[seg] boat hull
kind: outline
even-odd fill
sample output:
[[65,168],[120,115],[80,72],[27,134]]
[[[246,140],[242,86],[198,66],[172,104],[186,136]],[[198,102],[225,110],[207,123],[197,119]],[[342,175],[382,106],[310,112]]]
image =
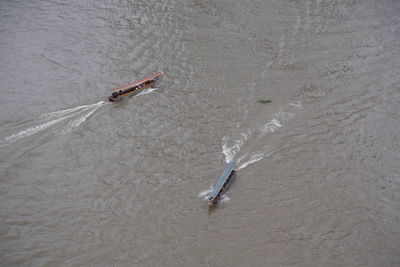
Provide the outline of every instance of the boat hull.
[[210,196],[208,200],[208,204],[209,206],[213,206],[217,205],[220,198],[225,191],[229,185],[236,172],[236,171],[232,169],[236,166],[234,162],[230,162],[225,169],[217,181],[212,192],[211,192]]
[[146,78],[132,83],[122,87],[113,89],[112,91],[112,95],[108,97],[108,100],[112,102],[116,102],[122,100],[125,96],[135,95],[150,87],[154,86],[157,81],[164,75],[162,71],[158,73],[154,74]]
[[124,97],[129,96],[135,95],[138,94],[144,90],[151,87],[155,85],[155,82],[153,82],[140,88],[132,91],[125,94],[120,95],[117,97],[110,96],[108,97],[109,101],[114,102],[122,100]]

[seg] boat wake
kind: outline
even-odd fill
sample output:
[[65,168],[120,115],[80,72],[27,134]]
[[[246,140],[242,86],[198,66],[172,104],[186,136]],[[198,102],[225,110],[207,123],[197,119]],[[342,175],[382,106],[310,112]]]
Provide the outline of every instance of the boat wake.
[[[245,131],[239,134],[239,136],[235,139],[226,136],[222,138],[222,152],[225,156],[225,162],[228,163],[232,161],[236,162],[237,170],[241,170],[254,163],[261,160],[265,157],[271,154],[264,150],[260,150],[258,142],[268,134],[276,131],[295,116],[293,109],[297,109],[302,107],[300,103],[289,103],[286,108],[273,114],[272,119],[254,128]],[[198,197],[202,199],[207,202],[214,188],[211,185],[210,188],[199,193]],[[247,145],[246,150],[252,152],[246,152],[240,155],[240,152],[244,150],[245,146],[249,141],[250,138],[252,143],[257,145],[257,149],[252,149],[252,145]],[[221,203],[227,202],[231,199],[224,194],[221,197]],[[238,156],[238,159],[234,159]]]
[[246,167],[251,164],[256,162],[264,158],[265,154],[264,152],[257,151],[252,153],[248,156],[249,155],[246,155],[238,159],[238,163],[239,163],[243,160],[245,160],[244,162],[239,165],[238,166],[237,170],[240,170]]
[[[267,134],[272,133],[283,127],[283,126],[295,116],[295,109],[302,108],[301,103],[289,103],[284,109],[273,114],[272,119],[271,119],[256,127],[244,131],[235,139],[225,136],[222,140],[222,152],[225,156],[225,162],[227,163],[234,161],[236,162],[237,170],[241,170],[254,163],[259,161],[265,157],[270,155],[267,150],[259,147],[259,141],[267,136]],[[202,199],[207,202],[213,190],[213,186],[210,186],[210,188],[199,193],[198,197]],[[222,203],[230,201],[229,197],[223,194],[220,200]],[[250,152],[245,152],[240,155],[241,151],[243,151],[246,146],[246,151],[252,151]],[[252,149],[255,145],[258,149]]]
[[[14,143],[20,140],[36,134],[45,130],[51,127],[54,127],[54,133],[59,134],[64,134],[70,131],[81,124],[103,105],[108,104],[104,100],[93,104],[85,105],[72,108],[54,112],[49,113],[41,115],[31,121],[20,124],[14,125],[13,128],[20,129],[17,132],[8,136],[1,142],[0,146]],[[60,123],[62,122],[67,122],[64,124]],[[34,125],[27,126],[31,124]]]
[[[233,140],[229,137],[225,136],[222,141],[223,141],[222,148],[222,152],[225,156],[226,163],[233,161],[247,142],[250,137],[253,143],[258,144],[261,139],[265,137],[269,133],[273,133],[281,127],[295,116],[293,109],[301,108],[302,107],[300,103],[289,103],[285,109],[281,111],[274,113],[271,120],[265,122],[260,126],[250,129],[241,133],[238,138]],[[260,160],[269,155],[266,151],[260,151],[258,148],[257,150],[250,152],[244,154],[237,158],[236,163],[238,167],[238,170],[245,168],[249,165],[254,163]]]
[[[200,199],[201,197],[203,201],[207,201],[208,203],[209,197],[210,197],[213,190],[213,186],[210,186],[210,188],[199,193],[198,196]],[[219,200],[220,203],[226,203],[230,201],[231,199],[224,193]]]
[[150,88],[143,90],[140,94],[136,95],[139,96],[149,94],[153,92],[158,90],[158,88],[154,87],[150,87]]

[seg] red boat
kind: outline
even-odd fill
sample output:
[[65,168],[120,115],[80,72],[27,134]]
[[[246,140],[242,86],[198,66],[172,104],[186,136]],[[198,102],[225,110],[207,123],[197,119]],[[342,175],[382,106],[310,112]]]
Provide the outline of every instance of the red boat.
[[124,97],[130,95],[135,95],[141,92],[145,89],[149,88],[155,85],[155,83],[165,74],[162,72],[158,72],[148,77],[138,81],[129,84],[122,87],[113,89],[112,91],[112,95],[107,98],[112,102],[121,100]]

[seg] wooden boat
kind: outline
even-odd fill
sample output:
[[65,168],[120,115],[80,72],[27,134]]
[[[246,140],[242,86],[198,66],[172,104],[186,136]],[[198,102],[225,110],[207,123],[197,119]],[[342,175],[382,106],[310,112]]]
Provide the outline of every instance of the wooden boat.
[[236,171],[233,170],[234,166],[235,168],[235,164],[234,162],[230,162],[225,169],[217,181],[211,194],[209,198],[208,204],[209,206],[213,206],[217,205],[220,198],[224,192],[227,188],[231,180],[234,176]]
[[158,72],[148,77],[138,81],[129,84],[122,87],[113,89],[112,91],[112,95],[107,98],[112,102],[121,100],[124,97],[130,95],[135,95],[150,87],[154,86],[155,84],[164,74],[163,72]]

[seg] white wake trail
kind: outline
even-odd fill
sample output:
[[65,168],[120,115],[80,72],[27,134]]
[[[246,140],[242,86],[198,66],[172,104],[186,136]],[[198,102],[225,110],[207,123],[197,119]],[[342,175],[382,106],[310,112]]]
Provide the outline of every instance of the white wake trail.
[[75,113],[71,115],[65,116],[36,126],[23,130],[17,133],[11,135],[5,138],[5,143],[9,143],[7,144],[14,143],[22,139],[28,137],[44,130],[54,125],[71,117],[75,116]]
[[266,132],[266,133],[270,133],[274,132],[277,128],[283,127],[282,126],[281,122],[277,119],[273,118],[275,119],[273,119],[265,124],[262,128],[262,130]]
[[40,119],[46,119],[44,120],[55,118],[62,117],[69,114],[78,112],[79,111],[86,110],[99,105],[100,104],[106,103],[105,101],[101,101],[99,102],[94,104],[84,105],[72,108],[54,112],[49,113],[40,115],[39,118]]
[[[213,191],[213,186],[210,186],[210,188],[199,193],[198,196],[198,197],[203,199],[203,201],[208,201],[212,191]],[[230,201],[231,200],[224,192],[220,198],[219,202],[222,203],[226,203]]]
[[[222,148],[222,152],[225,156],[226,163],[233,161],[235,157],[253,134],[258,133],[253,143],[257,143],[268,134],[274,132],[280,128],[295,116],[295,114],[291,112],[285,110],[291,110],[295,109],[302,108],[301,103],[296,102],[294,103],[289,103],[286,108],[282,111],[279,111],[273,114],[272,119],[266,122],[261,126],[248,130],[240,134],[239,138],[233,141],[230,141],[230,138],[225,136],[222,141],[223,141]],[[251,164],[256,162],[260,160],[265,157],[265,152],[256,151],[251,154],[249,159],[241,164],[238,168],[239,170],[244,168]],[[238,163],[247,157],[247,154],[237,160],[237,164]]]
[[251,129],[246,132],[240,134],[241,137],[233,142],[232,146],[228,144],[230,139],[230,138],[225,136],[223,139],[224,144],[222,146],[222,152],[225,156],[225,159],[226,163],[233,161],[234,156],[238,153],[243,145],[244,145],[248,138],[252,133],[254,129]]
[[[40,115],[35,121],[39,124],[20,131],[9,136],[4,139],[1,145],[4,145],[14,143],[20,140],[36,134],[64,121],[71,118],[77,117],[59,132],[63,133],[67,133],[73,128],[79,126],[83,122],[102,106],[108,102],[102,101],[93,104],[80,106],[72,108]],[[85,112],[89,112],[85,114]]]
[[88,118],[102,106],[106,104],[106,102],[105,101],[101,101],[91,106],[90,108],[86,109],[85,110],[85,111],[90,110],[91,107],[92,109],[92,110],[86,114],[76,119],[71,122],[65,127],[60,131],[63,134],[70,132],[73,128],[77,127],[82,123]]
[[[246,167],[251,164],[256,162],[264,158],[265,154],[264,152],[255,152],[251,154],[249,159],[241,164],[239,166],[237,170],[240,170]],[[240,162],[240,160],[237,161]],[[243,160],[243,157],[242,158]]]
[[149,94],[158,90],[158,88],[149,88],[144,90],[139,94],[137,96]]
[[208,198],[213,190],[213,188],[211,185],[210,188],[199,193],[198,196],[199,198],[203,198],[203,200],[208,200]]

